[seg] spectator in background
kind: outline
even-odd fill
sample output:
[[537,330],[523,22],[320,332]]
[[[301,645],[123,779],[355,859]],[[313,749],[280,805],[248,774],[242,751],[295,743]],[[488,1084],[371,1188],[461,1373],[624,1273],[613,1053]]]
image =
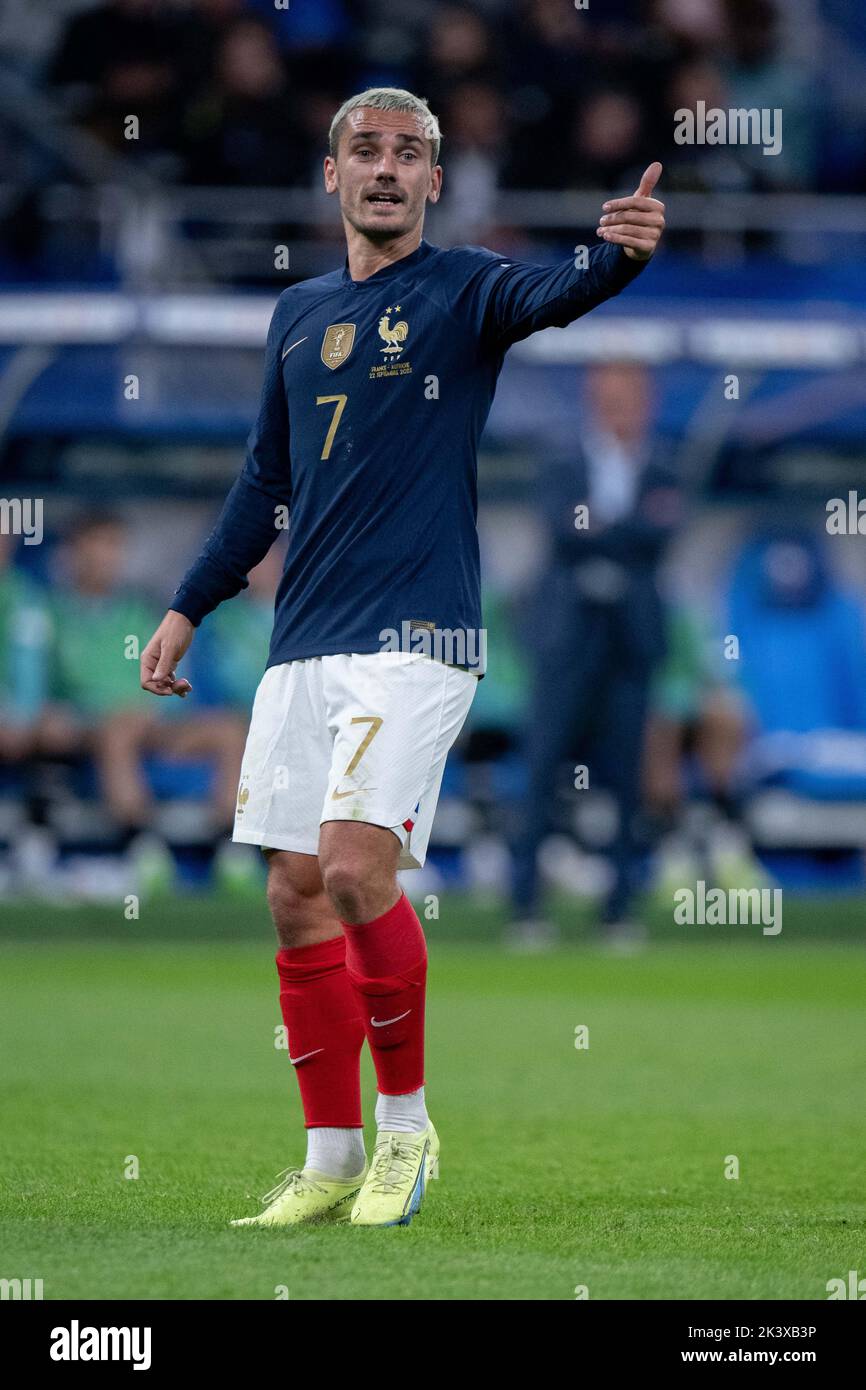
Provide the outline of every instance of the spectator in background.
[[483,18],[471,9],[445,3],[435,8],[423,48],[424,56],[418,67],[415,85],[435,111],[443,109],[450,101],[456,90],[468,83],[498,86],[501,82],[500,64],[490,29]]
[[544,0],[534,0],[520,8],[505,28],[507,57],[507,87],[512,124],[504,182],[509,187],[524,189],[559,188],[565,175],[562,158],[563,132],[569,129],[575,107],[576,95],[581,89],[588,73],[581,47],[580,18],[573,8]]
[[512,597],[488,583],[482,585],[482,610],[486,635],[487,675],[480,682],[458,746],[465,769],[467,794],[477,816],[477,827],[468,847],[467,864],[472,890],[491,889],[499,899],[509,876],[508,842],[513,830],[523,770],[519,752],[522,730],[525,726],[529,679],[529,666]]
[[[65,91],[69,112],[97,138],[118,153],[134,156],[173,151],[180,128],[185,89],[184,57],[188,51],[188,18],[162,0],[110,0],[106,3],[73,16],[65,31],[47,75],[50,84]],[[138,138],[126,139],[125,120],[131,114],[138,118]]]
[[82,517],[70,534],[66,548],[67,574],[51,598],[49,702],[40,720],[39,743],[43,756],[76,761],[87,755],[95,761],[101,790],[125,844],[153,824],[154,802],[141,762],[149,752],[176,759],[211,760],[216,771],[210,805],[215,839],[225,834],[233,819],[246,724],[237,715],[215,711],[190,715],[182,707],[170,722],[153,710],[140,689],[137,674],[138,651],[154,622],[153,610],[139,598],[120,587],[127,530],[122,519],[112,514],[93,512]]
[[48,621],[44,601],[38,590],[12,562],[14,542],[6,533],[0,531],[0,763],[19,763],[31,756],[36,745],[36,727],[46,693]]
[[651,0],[650,7],[651,23],[655,31],[662,36],[671,50],[682,57],[686,57],[718,50],[725,41],[726,29],[723,0]]
[[663,99],[678,49],[661,27],[650,25],[643,0],[618,0],[604,6],[604,13],[588,15],[556,0],[529,0],[504,28],[508,63],[508,103],[514,128],[503,183],[516,188],[609,187],[630,178],[645,149],[653,150],[671,143],[672,121]]
[[780,152],[772,158],[765,158],[759,146],[744,146],[741,154],[750,171],[752,186],[758,188],[808,188],[814,182],[817,138],[815,113],[809,102],[809,74],[782,53],[778,10],[775,0],[725,0],[727,27],[727,54],[725,70],[732,106],[739,108],[765,108],[782,110],[784,119],[784,138]]
[[738,153],[740,146],[675,145],[672,138],[674,112],[682,109],[695,111],[699,100],[708,108],[728,108],[730,104],[728,88],[718,64],[708,58],[696,57],[675,69],[671,76],[667,102],[671,115],[671,141],[666,158],[665,168],[674,181],[674,186],[687,191],[706,192],[724,189],[744,189],[748,187],[748,178]]
[[662,834],[655,876],[657,894],[670,907],[674,890],[701,877],[722,889],[766,886],[769,880],[756,859],[742,823],[742,759],[749,730],[746,704],[733,676],[735,664],[722,659],[722,638],[712,638],[697,613],[679,604],[667,612],[668,652],[652,683],[645,749],[643,778],[646,807]]
[[[227,32],[240,20],[249,15],[248,0],[189,0],[186,16],[186,41],[184,53],[184,65],[188,94],[195,95],[206,88],[212,82],[217,64],[217,54]],[[272,5],[270,12],[272,17],[276,14]]]
[[469,82],[455,89],[444,112],[448,140],[447,159],[448,199],[437,215],[437,239],[445,244],[463,239],[483,245],[488,238],[494,240],[495,200],[503,154],[502,131],[505,118],[504,106],[497,90],[489,85]]
[[292,0],[289,8],[276,10],[274,0],[245,0],[247,10],[267,26],[275,38],[288,73],[292,92],[304,98],[298,114],[304,120],[308,152],[314,151],[317,158],[316,173],[321,176],[322,130],[329,128],[330,116],[323,123],[307,111],[306,102],[314,101],[320,116],[342,102],[347,91],[358,86],[357,75],[363,66],[364,15],[359,11],[358,0]]
[[827,535],[802,522],[780,518],[748,539],[734,565],[725,620],[740,642],[739,675],[753,717],[746,775],[752,787],[769,782],[821,800],[866,798],[866,639],[862,594],[838,582],[831,566]]
[[482,590],[482,608],[488,656],[487,672],[491,678],[480,681],[466,724],[468,735],[466,742],[468,760],[492,759],[517,747],[526,714],[529,675],[525,647],[521,639],[512,599],[491,586],[486,584]]
[[[342,58],[353,37],[349,11],[355,19],[358,12],[357,0],[307,0],[303,3],[293,0],[285,8],[277,9],[274,0],[242,0],[241,7],[254,14],[271,28],[277,37],[281,48],[287,53],[296,54],[305,61],[312,60],[315,68],[327,64],[328,56]],[[217,0],[220,5],[229,4],[232,0]],[[209,5],[212,0],[199,0],[200,4]]]
[[612,848],[613,886],[602,913],[606,940],[614,947],[627,948],[643,936],[640,927],[628,919],[636,878],[635,821],[640,799],[640,772],[651,676],[665,653],[665,628],[656,575],[664,549],[682,515],[682,496],[661,449],[652,445],[652,385],[645,367],[612,363],[594,367],[587,374],[587,406],[579,445],[548,467],[539,487],[550,544],[549,560],[541,580],[532,642],[535,673],[524,743],[529,789],[514,850],[512,945],[522,949],[544,948],[553,937],[551,925],[539,917],[538,851],[548,828],[561,761],[573,753],[588,768],[587,747],[591,733],[613,749],[607,778],[617,806],[617,827]]
[[569,187],[605,187],[616,188],[627,183],[636,186],[646,162],[643,158],[646,148],[643,117],[640,105],[627,90],[602,89],[590,94],[581,105],[573,120],[570,135],[571,142],[564,173],[564,186]]
[[512,33],[512,62],[517,68],[521,67],[536,80],[548,83],[551,88],[563,92],[574,92],[575,61],[591,49],[593,42],[592,26],[587,26],[573,6],[563,6],[556,0],[526,0],[517,8],[516,26]]
[[223,604],[212,614],[209,623],[202,628],[198,645],[195,685],[199,702],[241,714],[248,722],[257,688],[266,667],[274,618],[275,597],[285,557],[285,546],[277,543],[248,575],[249,587],[231,604]]
[[286,185],[303,179],[307,173],[303,137],[296,119],[292,96],[274,36],[260,21],[250,18],[239,20],[224,31],[216,48],[213,82],[188,109],[186,121],[186,162],[189,181],[212,185]]

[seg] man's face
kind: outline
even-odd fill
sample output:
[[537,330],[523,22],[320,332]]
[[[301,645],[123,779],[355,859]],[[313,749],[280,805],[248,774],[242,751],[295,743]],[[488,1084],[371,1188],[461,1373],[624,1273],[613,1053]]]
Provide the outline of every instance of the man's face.
[[442,171],[440,166],[431,167],[431,143],[425,135],[423,121],[412,113],[359,108],[350,112],[341,129],[336,160],[328,156],[325,160],[325,183],[328,193],[339,192],[341,213],[352,228],[373,240],[389,241],[413,231],[423,220],[426,201],[437,202],[441,186]]
[[103,525],[89,527],[76,537],[72,546],[72,569],[75,582],[82,591],[90,593],[108,593],[115,588],[123,568],[126,535],[123,527],[107,523]]
[[638,364],[618,364],[610,363],[597,366],[588,373],[587,384],[590,409],[596,424],[616,437],[630,441],[640,440],[649,428],[652,412],[650,383],[646,370]]

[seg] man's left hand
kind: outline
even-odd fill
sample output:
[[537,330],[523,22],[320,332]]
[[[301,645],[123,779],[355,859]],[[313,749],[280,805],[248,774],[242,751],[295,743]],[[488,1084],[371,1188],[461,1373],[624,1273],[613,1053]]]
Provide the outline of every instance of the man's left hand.
[[646,168],[634,195],[609,201],[603,205],[603,214],[600,218],[597,233],[603,239],[624,246],[626,256],[639,261],[647,261],[656,249],[665,226],[664,203],[651,196],[654,188],[662,172],[662,165],[656,161]]

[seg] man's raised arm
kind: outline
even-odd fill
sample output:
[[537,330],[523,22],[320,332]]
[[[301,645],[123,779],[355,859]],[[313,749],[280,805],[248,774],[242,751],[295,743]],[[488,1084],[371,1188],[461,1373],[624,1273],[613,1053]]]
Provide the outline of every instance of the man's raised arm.
[[170,609],[141,655],[141,687],[157,695],[186,695],[192,687],[186,679],[176,679],[176,666],[188,649],[197,626],[219,603],[246,588],[248,572],[264,558],[277,536],[279,510],[290,507],[291,487],[288,414],[282,379],[281,355],[285,321],[278,304],[271,321],[267,342],[264,380],[258,418],[250,434],[244,468],[230,491],[217,522],[198,557],[175,592]]
[[604,203],[596,232],[604,244],[590,248],[585,268],[570,262],[552,269],[520,263],[502,265],[491,284],[485,310],[485,330],[502,350],[540,329],[553,326],[563,327],[618,293],[639,274],[655,250],[664,229],[664,204],[651,195],[662,170],[661,163],[653,162],[644,173],[635,194]]

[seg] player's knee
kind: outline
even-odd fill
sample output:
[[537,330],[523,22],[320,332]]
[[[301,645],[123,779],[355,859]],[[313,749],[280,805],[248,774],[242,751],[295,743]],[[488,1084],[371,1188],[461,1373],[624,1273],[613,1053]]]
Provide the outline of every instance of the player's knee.
[[280,934],[301,932],[315,918],[322,893],[321,883],[314,884],[299,881],[279,858],[275,857],[269,862],[267,886],[267,901],[275,924]]
[[381,870],[378,865],[372,864],[352,853],[329,860],[322,873],[326,892],[338,915],[343,920],[357,923],[378,915],[376,910],[383,887]]

